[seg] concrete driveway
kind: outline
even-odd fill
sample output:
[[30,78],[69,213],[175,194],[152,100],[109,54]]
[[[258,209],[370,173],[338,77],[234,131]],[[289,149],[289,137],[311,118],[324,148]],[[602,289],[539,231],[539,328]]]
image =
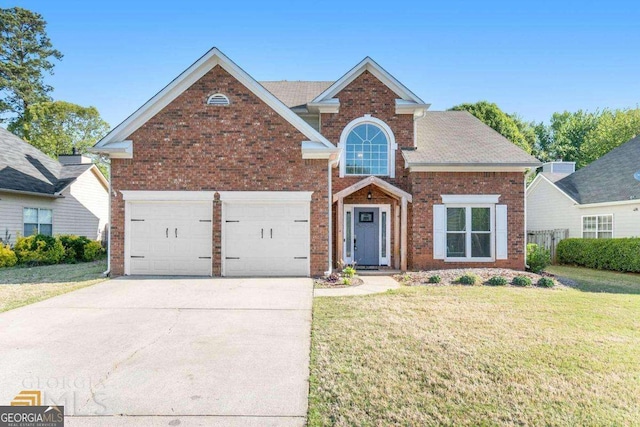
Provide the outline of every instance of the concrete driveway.
[[271,425],[300,426],[306,422],[312,298],[313,287],[310,279],[275,279],[145,278],[141,279],[116,279],[22,308],[0,314],[0,405],[7,405],[20,390],[33,389],[43,391],[43,404],[65,405],[67,425],[190,426],[194,425],[233,426]]

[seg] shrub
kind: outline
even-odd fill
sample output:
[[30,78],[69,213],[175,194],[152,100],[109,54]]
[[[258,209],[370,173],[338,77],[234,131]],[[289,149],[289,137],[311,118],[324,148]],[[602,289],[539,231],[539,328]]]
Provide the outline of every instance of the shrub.
[[625,272],[640,272],[640,238],[589,239],[571,238],[559,242],[557,250],[557,254],[558,262],[564,264],[572,264],[591,268]]
[[505,277],[501,276],[492,276],[487,282],[488,285],[493,286],[505,286],[508,284],[508,280]]
[[512,281],[513,286],[527,287],[532,285],[532,281],[529,277],[525,276],[516,276]]
[[85,244],[83,248],[83,252],[82,261],[92,261],[96,260],[102,256],[106,252],[100,243],[101,242],[91,240]]
[[59,239],[53,237],[40,234],[36,234],[28,237],[18,237],[14,249],[18,262],[22,264],[41,265],[57,264],[65,257],[65,250]]
[[539,287],[541,287],[550,288],[555,286],[555,284],[554,280],[548,277],[543,277],[539,279],[536,285]]
[[531,271],[535,273],[541,273],[545,268],[551,264],[551,258],[550,251],[534,243],[527,244],[527,263]]
[[428,278],[428,283],[435,283],[433,284],[441,283],[442,280],[440,276],[438,275],[433,275]]
[[466,273],[458,278],[456,281],[458,283],[468,285],[480,285],[482,284],[482,280],[478,275],[471,273]]
[[84,248],[87,243],[92,242],[88,238],[74,235],[61,235],[57,237],[59,238],[65,250],[65,255],[62,262],[69,263],[73,263],[84,260]]
[[347,266],[343,268],[342,272],[344,277],[350,278],[354,277],[356,273],[356,269],[352,266]]
[[15,253],[8,244],[4,244],[0,243],[0,268],[5,267],[10,267],[14,266],[17,262],[17,258]]
[[351,282],[350,278],[346,277],[343,277],[342,280],[342,284],[347,286],[350,285]]

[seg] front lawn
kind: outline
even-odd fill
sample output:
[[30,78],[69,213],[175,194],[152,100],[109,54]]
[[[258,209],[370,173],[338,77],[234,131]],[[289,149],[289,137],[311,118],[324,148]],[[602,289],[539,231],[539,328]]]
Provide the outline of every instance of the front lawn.
[[442,287],[405,287],[385,294],[357,297],[315,299],[312,341],[309,425],[598,425],[634,425],[640,417],[640,295],[593,293],[562,287],[553,289],[446,286]]
[[574,287],[583,291],[590,292],[624,293],[633,294],[640,294],[640,274],[625,273],[579,267],[559,265],[555,265],[545,268],[547,272],[562,278],[567,278],[574,283],[567,283]]
[[106,270],[106,260],[74,264],[67,264],[33,267],[17,267],[0,269],[0,312],[6,311],[78,289],[106,280],[101,273]]

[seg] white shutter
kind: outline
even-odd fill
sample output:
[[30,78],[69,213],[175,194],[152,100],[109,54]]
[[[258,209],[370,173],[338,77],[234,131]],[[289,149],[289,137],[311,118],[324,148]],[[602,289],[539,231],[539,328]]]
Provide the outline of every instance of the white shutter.
[[496,205],[495,209],[496,217],[496,259],[508,259],[508,234],[507,205]]
[[446,244],[445,246],[446,235],[445,231],[446,219],[446,212],[445,205],[433,205],[433,228],[434,226],[433,235],[433,259],[445,259],[446,252],[445,250]]

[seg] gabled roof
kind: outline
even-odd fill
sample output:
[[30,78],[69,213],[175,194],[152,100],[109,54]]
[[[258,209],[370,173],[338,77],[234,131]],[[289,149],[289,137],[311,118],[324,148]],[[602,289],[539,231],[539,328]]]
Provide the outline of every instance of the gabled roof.
[[423,118],[416,120],[416,150],[403,150],[403,155],[409,166],[474,166],[537,167],[542,164],[535,158],[511,142],[494,130],[466,111],[426,111]]
[[58,197],[61,192],[86,171],[94,166],[93,164],[63,165],[5,129],[0,128],[0,191],[23,193],[29,193],[51,197]]
[[268,91],[247,73],[227,57],[218,49],[214,47],[205,54],[120,124],[113,129],[97,143],[92,151],[100,151],[102,147],[106,148],[113,143],[121,143],[130,135],[208,72],[216,66],[220,66],[224,69],[297,129],[311,141],[319,144],[331,150],[336,150],[335,146],[292,111],[281,101]]
[[366,71],[368,71],[381,81],[398,95],[401,99],[415,103],[425,105],[424,101],[416,95],[385,70],[371,58],[367,56],[359,63],[339,79],[312,100],[311,103],[319,103],[327,101],[331,99],[361,74]]
[[303,107],[331,85],[334,81],[261,81],[259,83],[286,105],[288,108],[298,108]]
[[640,171],[640,135],[616,148],[590,164],[559,180],[554,183],[558,188],[580,204],[602,203],[635,200],[640,200],[640,182],[634,178],[634,174]]

